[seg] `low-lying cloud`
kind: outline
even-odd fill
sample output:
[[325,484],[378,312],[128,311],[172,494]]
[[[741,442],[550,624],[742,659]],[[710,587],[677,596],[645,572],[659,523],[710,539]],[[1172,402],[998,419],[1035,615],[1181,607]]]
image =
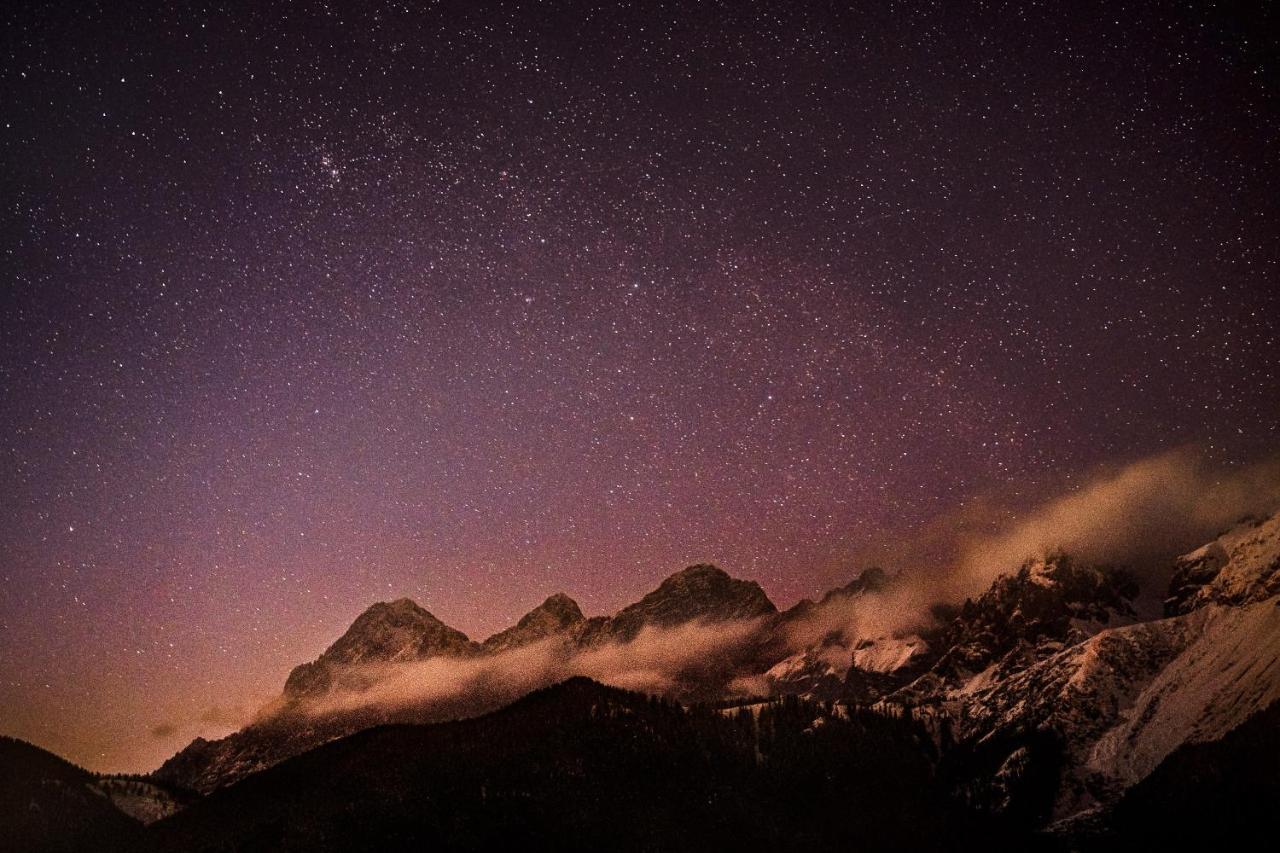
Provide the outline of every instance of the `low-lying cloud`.
[[[999,575],[1013,572],[1028,559],[1061,549],[1080,559],[1126,567],[1159,597],[1175,556],[1199,546],[1247,516],[1266,516],[1280,509],[1280,457],[1240,467],[1216,466],[1199,453],[1185,448],[1141,459],[1128,465],[1094,473],[1080,488],[1020,511],[988,497],[976,499],[961,513],[928,526],[928,548],[916,552],[916,565],[909,565],[880,590],[851,596],[834,596],[786,626],[788,646],[798,650],[831,638],[848,645],[864,639],[906,635],[933,624],[934,606],[981,594]],[[911,553],[914,543],[903,543],[895,553]],[[918,556],[928,550],[929,559]]]
[[[978,594],[1000,574],[1013,571],[1028,558],[1061,548],[1081,559],[1129,566],[1155,590],[1174,556],[1199,545],[1248,514],[1268,514],[1280,507],[1280,458],[1242,468],[1216,467],[1194,452],[1179,449],[1095,475],[1079,488],[1018,513],[989,501],[975,501],[999,521],[975,527],[971,510],[952,528],[951,559],[905,570],[874,591],[835,596],[779,623],[780,631],[767,632],[766,620],[699,622],[668,628],[647,627],[631,640],[581,648],[559,637],[492,655],[458,658],[438,657],[416,662],[368,665],[343,673],[334,691],[304,703],[300,709],[314,715],[380,708],[394,714],[399,709],[435,709],[438,717],[467,715],[500,706],[538,688],[578,675],[630,690],[679,696],[691,685],[716,684],[723,695],[757,696],[769,690],[762,650],[768,649],[771,660],[833,640],[828,648],[851,650],[860,640],[904,636],[933,624],[935,606]],[[217,714],[219,722],[236,716]]]
[[442,713],[469,713],[503,704],[531,691],[574,676],[586,676],[612,686],[654,694],[679,695],[682,686],[720,678],[728,690],[747,689],[745,683],[735,689],[736,663],[761,637],[764,624],[760,619],[713,622],[695,622],[668,628],[645,626],[633,640],[580,648],[561,638],[552,638],[492,655],[472,657],[435,657],[420,661],[364,665],[343,673],[336,690],[304,702],[300,710],[313,715],[348,712],[375,706],[393,711],[402,708],[427,709],[434,706]]
[[965,541],[953,588],[969,595],[989,584],[997,575],[1014,570],[1027,558],[1060,548],[1084,560],[1126,565],[1152,578],[1175,556],[1199,545],[1247,515],[1270,515],[1280,504],[1280,460],[1272,459],[1242,468],[1229,469],[1215,466],[1193,451],[1183,449],[1147,458],[1094,478],[1076,492],[1051,500],[1018,518],[995,534]]
[[836,595],[812,607],[806,614],[785,623],[784,630],[787,647],[792,650],[807,648],[828,639],[847,644],[863,639],[895,636],[917,631],[932,623],[930,608],[937,600],[936,594],[908,572],[895,577],[878,590],[869,590],[853,595]]
[[234,730],[251,721],[255,716],[242,706],[231,706],[211,705],[194,718],[186,718],[163,720],[152,725],[148,731],[152,738],[159,740],[167,740],[181,732],[193,730],[208,734],[210,727],[219,730]]
[[699,622],[668,628],[645,627],[631,642],[606,644],[586,650],[574,656],[570,663],[574,675],[583,675],[623,688],[654,693],[671,693],[685,679],[703,680],[723,675],[726,665],[730,667],[739,653],[757,639],[764,625],[763,620],[753,619],[711,623]]

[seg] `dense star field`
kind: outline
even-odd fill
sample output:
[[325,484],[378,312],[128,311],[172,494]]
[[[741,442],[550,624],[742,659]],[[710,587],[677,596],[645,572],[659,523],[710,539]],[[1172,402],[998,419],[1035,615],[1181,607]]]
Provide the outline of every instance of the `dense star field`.
[[1280,400],[1280,169],[1274,46],[1259,40],[1276,12],[1045,9],[993,3],[974,11],[793,4],[643,4],[239,4],[125,9],[112,4],[11,5],[0,16],[0,248],[0,728],[95,769],[149,769],[197,734],[227,731],[374,601],[410,596],[446,622],[482,639],[561,589],[593,613],[612,612],[682,565],[705,559],[761,584],[780,606],[821,591],[979,500],[1015,511],[1072,488],[1098,468],[1189,445],[1223,466],[1243,466],[1277,447]]

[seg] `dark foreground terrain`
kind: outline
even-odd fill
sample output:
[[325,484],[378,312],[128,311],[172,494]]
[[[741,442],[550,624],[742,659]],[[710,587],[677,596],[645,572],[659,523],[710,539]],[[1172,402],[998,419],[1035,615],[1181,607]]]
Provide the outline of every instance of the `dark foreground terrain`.
[[846,845],[880,850],[967,849],[1000,829],[968,818],[934,784],[933,746],[920,724],[866,712],[828,713],[827,707],[794,699],[735,711],[691,709],[577,678],[541,691],[484,718],[429,726],[386,726],[330,743],[234,784],[145,829],[117,813],[93,788],[94,777],[23,744],[7,742],[5,752],[29,754],[29,762],[5,776],[6,835],[28,850],[272,851],[496,849],[627,850],[827,849]]
[[483,718],[428,726],[385,726],[336,741],[243,779],[146,828],[122,814],[96,786],[99,778],[18,740],[1,743],[0,813],[6,851],[343,851],[547,849],[556,850],[805,850],[1138,849],[1157,841],[1172,850],[1197,837],[1226,841],[1253,827],[1266,827],[1280,791],[1280,708],[1270,708],[1219,742],[1183,747],[1123,798],[1115,809],[1073,835],[1047,836],[964,809],[950,792],[956,767],[939,769],[933,743],[920,722],[792,699],[734,710],[692,709],[577,678],[543,690]]

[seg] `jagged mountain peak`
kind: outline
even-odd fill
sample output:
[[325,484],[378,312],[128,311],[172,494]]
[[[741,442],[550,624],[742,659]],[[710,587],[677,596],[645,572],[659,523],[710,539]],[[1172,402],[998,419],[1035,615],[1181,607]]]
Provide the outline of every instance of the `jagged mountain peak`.
[[356,617],[343,635],[333,646],[340,646],[345,639],[358,637],[363,631],[373,630],[382,625],[435,624],[445,624],[409,597],[402,597],[391,601],[379,601],[369,606]]
[[1017,607],[1030,600],[1056,600],[1075,611],[1082,618],[1106,618],[1104,611],[1110,610],[1132,614],[1132,603],[1138,592],[1137,582],[1126,569],[1105,564],[1097,564],[1080,560],[1067,552],[1058,550],[1025,561],[1016,573],[999,577],[982,599]]
[[439,655],[462,656],[473,654],[478,648],[462,632],[450,627],[408,597],[388,602],[379,602],[369,607],[358,616],[344,634],[327,649],[316,661],[295,667],[287,679],[284,692],[288,699],[326,692],[333,685],[336,672],[357,665],[417,660]]
[[723,621],[761,617],[777,613],[776,607],[756,582],[736,579],[712,564],[695,564],[666,578],[659,586],[636,603],[620,611],[611,621],[614,635],[624,638],[632,637],[643,625],[670,626],[698,620]]
[[862,594],[883,592],[899,580],[900,575],[887,573],[883,568],[871,566],[856,574],[845,584],[826,591],[817,602],[808,598],[801,599],[780,614],[783,623],[794,622],[812,615],[816,609],[841,599],[847,599]]
[[409,611],[422,611],[422,608],[412,599],[408,597],[402,597],[389,602],[378,602],[372,605],[370,609],[378,608],[385,609]]
[[658,589],[668,588],[677,588],[690,585],[714,583],[721,583],[734,580],[727,572],[713,564],[694,564],[672,574],[663,580]]
[[736,579],[714,564],[694,564],[669,576],[663,580],[657,589],[647,595],[643,600],[661,596],[681,595],[703,593],[733,597],[748,598],[771,611],[777,610],[756,582]]
[[1016,572],[999,576],[981,596],[966,601],[950,624],[938,635],[937,647],[942,653],[929,671],[900,694],[911,702],[937,699],[952,690],[971,690],[993,678],[1005,677],[1104,629],[1133,621],[1137,617],[1132,603],[1138,592],[1137,582],[1123,569],[1080,561],[1064,551],[1057,551],[1025,561]]
[[671,627],[698,621],[718,622],[769,617],[777,613],[776,607],[757,583],[734,578],[716,565],[701,563],[692,565],[665,578],[657,587],[637,602],[624,608],[612,617],[593,617],[582,624],[578,633],[579,644],[590,646],[606,642],[631,640],[645,627]]
[[555,593],[521,618],[515,625],[489,637],[482,645],[486,651],[494,652],[519,647],[554,635],[568,632],[586,621],[576,601],[564,593]]
[[466,640],[465,634],[450,627],[409,598],[402,598],[389,602],[377,602],[361,613],[346,632],[325,653],[327,657],[353,663],[356,659],[372,657],[389,660],[407,654],[414,655],[421,650],[421,641],[434,639],[437,634],[443,633]]
[[1248,517],[1202,547],[1180,557],[1176,560],[1165,603],[1166,616],[1185,613],[1207,604],[1244,604],[1263,600],[1280,592],[1280,512],[1268,518]]
[[560,591],[548,597],[537,609],[558,614],[562,614],[575,620],[584,618],[581,610],[575,599]]
[[826,604],[835,599],[846,598],[865,593],[873,593],[882,592],[892,584],[895,578],[881,568],[875,566],[871,566],[856,574],[848,583],[825,592],[818,604]]

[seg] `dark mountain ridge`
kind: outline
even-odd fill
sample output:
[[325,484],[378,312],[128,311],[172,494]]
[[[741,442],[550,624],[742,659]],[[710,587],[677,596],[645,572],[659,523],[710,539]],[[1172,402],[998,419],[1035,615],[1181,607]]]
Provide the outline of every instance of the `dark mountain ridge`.
[[53,754],[23,741],[0,735],[0,849],[33,853],[75,853],[82,850],[98,853],[131,853],[145,846],[145,833],[136,807],[143,798],[165,797],[167,804],[188,805],[198,799],[192,794],[171,789],[158,790],[152,782],[136,777],[108,776],[89,772]]
[[[510,627],[477,644],[407,598],[371,605],[316,661],[300,665],[290,673],[279,704],[240,731],[214,742],[198,738],[155,771],[156,779],[207,792],[327,741],[376,725],[393,722],[426,723],[477,715],[501,706],[520,695],[491,678],[465,693],[397,707],[374,705],[318,712],[314,709],[336,690],[355,696],[375,685],[382,665],[411,663],[436,658],[483,661],[532,644],[559,640],[563,659],[578,651],[631,642],[645,629],[663,629],[695,623],[708,624],[760,620],[761,640],[778,611],[757,583],[735,579],[715,566],[698,563],[670,576],[641,600],[608,617],[584,618],[576,602],[562,593],[551,596]],[[754,639],[737,650],[734,662],[725,660],[684,673],[683,699],[713,699],[739,669],[755,665],[760,646]]]
[[217,792],[189,810],[152,827],[153,849],[166,851],[299,850],[505,849],[516,839],[531,849],[586,850],[808,850],[850,845],[869,850],[962,849],[1001,830],[996,824],[973,822],[936,791],[929,738],[914,721],[865,712],[837,715],[817,704],[791,699],[753,711],[725,712],[680,705],[576,678],[536,692],[499,711],[474,719],[429,726],[381,726],[322,746]]
[[[156,779],[211,792],[361,730],[397,723],[425,724],[479,716],[517,700],[538,682],[506,683],[496,665],[517,651],[519,666],[546,666],[546,661],[613,660],[624,652],[686,656],[661,691],[668,699],[730,706],[747,702],[753,689],[769,708],[780,695],[827,703],[847,714],[865,706],[882,715],[907,715],[926,728],[941,751],[933,785],[971,813],[1023,831],[1070,825],[1115,803],[1181,745],[1215,741],[1280,698],[1280,611],[1272,601],[1280,564],[1280,516],[1241,525],[1177,562],[1168,594],[1178,612],[1163,620],[1141,621],[1132,604],[1138,587],[1124,569],[1088,564],[1059,552],[1029,561],[959,607],[934,609],[935,622],[909,634],[859,636],[857,624],[830,620],[880,603],[902,580],[872,569],[819,599],[779,613],[757,584],[732,578],[714,566],[696,565],[672,575],[641,600],[611,616],[584,617],[576,603],[563,594],[550,597],[511,627],[475,644],[408,600],[374,605],[310,667],[327,674],[307,691],[287,693],[282,708],[221,741],[195,741],[156,772]],[[381,669],[424,660],[453,661],[481,672],[463,692],[440,699],[391,707],[373,702],[339,711],[309,713],[307,704],[342,690],[348,699],[376,686]],[[695,646],[704,637],[728,637],[725,645]],[[548,667],[543,684],[568,667]]]

